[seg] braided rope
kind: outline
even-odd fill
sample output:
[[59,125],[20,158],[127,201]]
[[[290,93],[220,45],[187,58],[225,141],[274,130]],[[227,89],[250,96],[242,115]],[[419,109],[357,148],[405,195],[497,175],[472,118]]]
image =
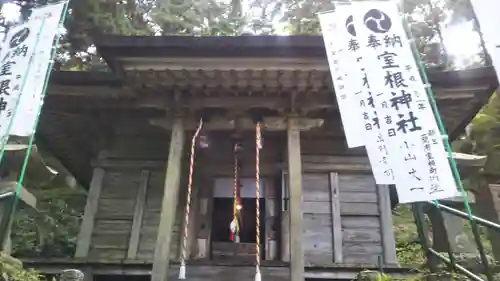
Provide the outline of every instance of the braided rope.
[[261,273],[260,272],[260,149],[262,148],[261,135],[261,130],[260,123],[256,123],[256,173],[255,177],[256,191],[256,245],[256,262],[257,272]]
[[239,162],[237,153],[238,145],[236,142],[234,145],[234,152],[233,150],[234,156],[234,166],[233,197],[233,220],[236,224],[234,233],[235,237],[234,237],[236,240],[236,235],[238,235],[239,231],[239,223],[237,217],[238,194],[238,184],[239,186],[238,177],[239,177],[238,168]]
[[190,156],[190,160],[188,180],[187,200],[186,204],[185,213],[185,217],[183,237],[183,242],[180,261],[181,265],[185,265],[186,253],[188,234],[189,218],[190,208],[192,193],[192,188],[194,168],[195,153],[196,141],[199,134],[203,126],[203,119],[200,119],[198,127],[195,133],[192,138]]

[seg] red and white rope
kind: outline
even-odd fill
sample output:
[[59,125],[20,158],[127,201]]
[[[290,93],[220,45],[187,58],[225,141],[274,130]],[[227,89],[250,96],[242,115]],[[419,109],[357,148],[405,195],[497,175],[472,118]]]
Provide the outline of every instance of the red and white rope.
[[192,138],[191,144],[190,159],[188,181],[187,196],[186,203],[184,223],[183,240],[181,255],[180,259],[181,267],[179,275],[179,279],[185,279],[185,265],[187,244],[188,236],[189,220],[190,208],[192,193],[192,188],[194,169],[195,151],[196,145],[196,141],[201,130],[203,126],[203,119],[200,119],[198,127],[195,133]]
[[256,183],[256,246],[256,280],[260,280],[260,151],[262,147],[261,130],[259,121],[256,125],[256,166],[255,185]]
[[[231,236],[233,240],[233,242],[239,242],[239,224],[238,220],[237,215],[239,200],[238,190],[239,186],[239,175],[238,171],[239,169],[238,164],[239,166],[238,151],[238,143],[235,143],[233,148],[234,158],[234,175],[233,184],[233,220],[231,223],[231,227],[234,222],[234,231]],[[230,230],[233,231],[233,229]]]

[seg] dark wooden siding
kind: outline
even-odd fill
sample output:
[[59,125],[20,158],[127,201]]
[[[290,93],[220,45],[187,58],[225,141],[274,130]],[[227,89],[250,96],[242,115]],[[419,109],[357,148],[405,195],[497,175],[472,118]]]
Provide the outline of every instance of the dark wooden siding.
[[[379,257],[383,255],[382,240],[382,226],[380,212],[380,201],[367,157],[363,149],[347,149],[340,139],[316,138],[308,137],[302,139],[303,193],[304,237],[305,264],[316,265],[337,263],[358,264],[377,264]],[[337,220],[335,216],[336,203],[340,216]],[[333,198],[336,191],[339,198]],[[335,249],[335,244],[342,249]],[[338,226],[331,226],[338,222]],[[341,231],[334,230],[341,227]],[[341,241],[337,236],[341,236]]]
[[[141,173],[147,172],[147,177],[145,192],[145,200],[141,218],[137,251],[133,259],[151,261],[154,253],[158,225],[160,220],[162,199],[164,186],[165,162],[168,152],[168,141],[162,141],[157,138],[127,137],[129,138],[115,138],[111,148],[101,153],[101,157],[96,164],[104,169],[105,173],[100,194],[97,211],[94,220],[94,228],[92,233],[88,255],[89,259],[120,260],[128,259],[127,254],[130,245],[135,208],[138,203],[138,194],[141,183]],[[177,259],[179,250],[179,231],[181,227],[182,215],[184,208],[186,185],[181,182],[177,220],[173,228],[171,247],[172,259]]]
[[303,211],[304,227],[303,231],[304,237],[304,248],[305,262],[309,264],[328,264],[333,262],[333,247],[332,218],[329,177],[327,173],[318,173],[316,174],[303,174]]
[[92,236],[89,252],[89,258],[110,259],[124,259],[126,256],[132,223],[134,208],[139,182],[140,170],[134,169],[126,169],[106,168],[102,188],[94,224],[94,229]]
[[[120,260],[126,259],[131,235],[134,212],[141,173],[141,169],[119,168],[107,168],[96,215],[88,257],[92,259]],[[151,172],[146,191],[146,197],[139,238],[139,244],[136,258],[140,260],[152,260],[161,210],[161,206],[163,194],[164,172],[159,170]],[[179,232],[182,219],[183,204],[185,193],[181,191],[177,219],[172,235],[172,259],[176,259],[179,248]]]
[[345,263],[363,263],[376,264],[380,255],[382,255],[382,246],[379,202],[376,190],[376,186],[372,175],[359,174],[339,173],[339,182],[343,246],[343,257]]
[[[302,202],[304,221],[304,252],[306,265],[329,265],[337,263],[350,263],[375,264],[382,253],[382,229],[380,199],[365,155],[358,150],[352,150],[353,154],[342,153],[345,149],[339,141],[330,144],[328,139],[312,139],[302,144],[306,153],[302,153],[303,183]],[[163,143],[154,138],[149,141],[139,138],[120,139],[113,148],[102,154],[96,164],[104,169],[104,174],[87,258],[114,260],[133,259],[151,261],[153,257],[162,203],[166,156],[161,157],[160,150],[167,151],[168,142]],[[215,144],[203,155],[197,167],[212,179],[218,176],[232,176],[232,156],[231,141],[228,137]],[[261,163],[263,175],[271,176],[280,172],[281,151],[278,139],[266,138]],[[183,177],[177,211],[177,220],[172,231],[171,258],[177,260],[179,252],[180,236],[185,204],[187,169],[183,169]],[[132,245],[134,213],[139,200],[144,171],[148,172],[148,177],[143,210],[141,214],[137,237],[135,254],[130,258],[130,245]],[[246,148],[242,154],[242,175],[249,176],[255,173],[252,143],[252,138],[246,138]],[[205,218],[193,216],[191,221],[193,227],[191,240],[201,239],[199,225],[210,230],[211,216],[209,211]],[[197,214],[196,208],[196,193],[193,194],[193,214]],[[212,204],[211,194],[206,194],[209,198],[208,205]],[[204,180],[203,187],[208,189],[208,181]],[[196,252],[196,244],[194,256],[206,256]]]

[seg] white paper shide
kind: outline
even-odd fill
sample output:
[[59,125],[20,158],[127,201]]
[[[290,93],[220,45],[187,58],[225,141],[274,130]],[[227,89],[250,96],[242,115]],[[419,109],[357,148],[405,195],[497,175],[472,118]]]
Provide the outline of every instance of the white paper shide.
[[398,192],[399,202],[404,203],[449,198],[457,195],[457,188],[451,171],[442,139],[417,66],[399,14],[397,4],[391,1],[363,2],[352,2],[352,9],[356,30],[364,53],[363,58],[371,93],[375,100],[375,108],[383,135],[389,151],[389,162],[394,172],[396,188]]
[[360,45],[359,39],[354,24],[351,5],[338,5],[334,12],[323,13],[319,17],[328,58],[333,82],[338,101],[345,134],[349,147],[365,146],[373,171],[376,184],[394,184],[393,172],[389,164],[388,150],[385,144],[384,136],[380,130],[379,119],[374,105],[375,99],[371,92],[367,77],[366,70],[363,60],[363,49]]

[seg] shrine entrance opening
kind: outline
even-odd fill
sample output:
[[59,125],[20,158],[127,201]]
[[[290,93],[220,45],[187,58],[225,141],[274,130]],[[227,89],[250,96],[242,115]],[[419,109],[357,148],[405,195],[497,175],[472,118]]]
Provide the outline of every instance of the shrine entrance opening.
[[[213,209],[211,241],[211,257],[215,260],[250,261],[255,260],[256,220],[255,180],[248,178],[241,178],[240,203],[241,207],[239,211],[239,243],[230,240],[230,224],[233,219],[233,210],[234,198],[233,194],[234,188],[233,179],[229,178],[221,178],[215,180],[215,188],[213,198]],[[265,215],[266,205],[265,207],[264,192],[265,188],[261,182],[261,188],[262,192],[259,200],[260,206],[260,219],[261,223],[260,230],[262,243],[262,238],[265,231]],[[262,244],[261,253],[263,258],[265,255],[265,248]]]

